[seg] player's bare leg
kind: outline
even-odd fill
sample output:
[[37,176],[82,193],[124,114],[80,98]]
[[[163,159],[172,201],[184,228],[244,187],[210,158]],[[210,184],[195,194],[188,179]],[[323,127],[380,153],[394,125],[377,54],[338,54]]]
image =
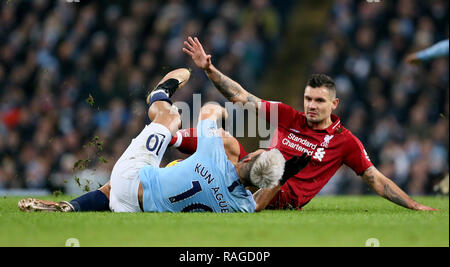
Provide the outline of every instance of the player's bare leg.
[[97,190],[101,191],[109,200],[111,185],[110,187],[110,182],[108,181],[108,182]]
[[[164,77],[153,90],[149,92],[146,100],[149,105],[148,116],[153,123],[162,125],[167,128],[172,135],[176,135],[176,131],[178,131],[181,126],[181,119],[177,108],[173,105],[170,98],[176,90],[182,87],[190,79],[190,71],[185,68],[180,68],[172,71],[165,75]],[[142,211],[143,209],[142,199],[143,197],[143,188],[140,182],[138,192],[138,200]]]
[[157,123],[162,125],[166,127],[174,135],[181,125],[181,121],[180,116],[176,107],[165,101],[158,101],[153,103],[150,107],[148,111],[148,115],[150,119],[153,123]]
[[181,125],[180,117],[177,108],[172,105],[170,98],[175,92],[178,89],[185,85],[190,77],[190,71],[185,68],[180,68],[167,73],[158,84],[147,96],[146,101],[150,106],[148,110],[148,116],[153,123],[157,123],[163,125],[168,128],[171,133],[174,135]]

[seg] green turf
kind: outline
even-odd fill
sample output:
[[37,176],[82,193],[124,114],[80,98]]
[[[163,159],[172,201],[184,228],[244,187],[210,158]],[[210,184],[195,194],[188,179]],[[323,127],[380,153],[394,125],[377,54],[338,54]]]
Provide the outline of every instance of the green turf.
[[[338,197],[317,197],[306,206],[303,211],[264,211],[260,213],[248,214],[182,213],[175,214],[167,213],[147,213],[123,214],[104,212],[92,213],[27,213],[17,210],[18,197],[0,197],[0,246],[64,246],[68,238],[77,238],[81,246],[158,246],[162,247],[175,246],[202,247],[216,246],[220,247],[231,246],[235,247],[322,246],[364,246],[368,238],[377,238],[381,246],[449,246],[449,197],[415,197],[418,202],[440,209],[436,212],[417,212],[400,207],[377,196],[340,196]],[[52,200],[71,200],[67,195],[58,198],[46,197]]]

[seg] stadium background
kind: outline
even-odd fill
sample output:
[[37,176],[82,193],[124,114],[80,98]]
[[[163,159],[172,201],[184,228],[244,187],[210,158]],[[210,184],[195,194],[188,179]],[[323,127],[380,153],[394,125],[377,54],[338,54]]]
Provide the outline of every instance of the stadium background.
[[[203,101],[226,101],[181,50],[187,36],[198,36],[220,70],[243,85],[247,90],[264,99],[282,101],[302,111],[303,86],[310,73],[326,73],[335,79],[341,103],[337,112],[345,126],[361,139],[372,161],[386,175],[412,195],[433,194],[433,186],[448,173],[449,103],[448,58],[439,59],[417,66],[406,65],[403,60],[407,53],[419,50],[448,37],[448,0],[423,1],[409,0],[371,2],[347,0],[325,1],[293,1],[245,0],[225,1],[212,0],[130,1],[86,1],[75,2],[39,0],[8,0],[0,3],[0,191],[7,192],[28,189],[77,194],[83,190],[94,189],[107,180],[114,163],[147,121],[144,97],[148,87],[157,83],[166,72],[185,65],[193,69],[192,80],[175,95],[175,101],[192,102],[192,92],[201,93]],[[367,186],[350,170],[343,166],[320,194],[371,194]],[[255,139],[239,138],[248,152],[258,145]],[[186,156],[170,148],[164,163]]]

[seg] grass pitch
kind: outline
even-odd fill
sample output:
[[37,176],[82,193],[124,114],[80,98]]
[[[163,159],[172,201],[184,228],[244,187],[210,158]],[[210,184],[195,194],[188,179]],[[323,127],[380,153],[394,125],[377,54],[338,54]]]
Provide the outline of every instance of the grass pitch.
[[[336,196],[334,197],[316,197],[301,211],[266,211],[250,214],[178,213],[146,213],[124,214],[105,212],[65,213],[26,213],[18,210],[17,203],[22,197],[0,197],[0,246],[65,246],[68,239],[76,238],[81,246],[121,246],[184,247],[250,247],[353,246],[365,246],[368,239],[376,238],[381,246],[449,246],[449,197],[415,197],[414,199],[426,205],[440,209],[435,212],[421,212],[405,209],[377,196]],[[52,201],[71,200],[70,196],[46,197]]]

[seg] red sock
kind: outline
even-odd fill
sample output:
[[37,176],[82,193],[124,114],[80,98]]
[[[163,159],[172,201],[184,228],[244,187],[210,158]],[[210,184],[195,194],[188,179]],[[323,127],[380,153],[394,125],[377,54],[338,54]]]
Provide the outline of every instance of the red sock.
[[176,132],[176,136],[173,137],[169,144],[169,146],[173,146],[178,149],[178,150],[183,153],[190,154],[196,153],[195,152],[197,148],[197,144],[196,129],[194,128],[191,128],[187,129],[182,129]]

